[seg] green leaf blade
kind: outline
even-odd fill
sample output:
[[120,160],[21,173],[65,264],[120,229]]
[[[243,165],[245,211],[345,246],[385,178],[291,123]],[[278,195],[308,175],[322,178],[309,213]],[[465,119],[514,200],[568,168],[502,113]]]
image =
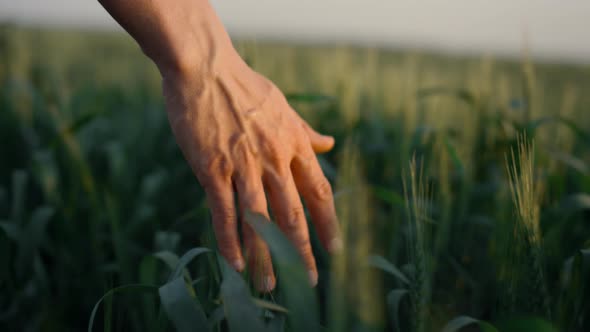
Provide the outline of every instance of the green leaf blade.
[[95,318],[99,307],[102,302],[108,297],[112,296],[117,293],[125,292],[129,292],[131,291],[141,293],[154,293],[154,294],[158,291],[158,287],[154,285],[136,284],[132,284],[128,285],[125,285],[114,288],[110,290],[101,297],[94,306],[90,316],[88,328],[88,332],[92,332]]
[[183,277],[179,277],[167,283],[158,289],[161,303],[168,317],[179,332],[205,331],[209,331],[209,325],[205,314],[200,304],[197,299],[192,297]]
[[246,220],[262,238],[266,241],[272,254],[273,260],[278,276],[277,278],[281,291],[285,296],[285,307],[289,310],[288,323],[293,331],[304,331],[308,332],[319,331],[318,306],[316,297],[309,283],[308,276],[302,260],[298,253],[287,238],[274,223],[272,223],[263,216],[250,212],[246,212]]
[[249,290],[245,282],[238,273],[231,268],[224,258],[219,255],[219,260],[223,277],[223,281],[221,285],[221,295],[223,302],[223,306],[225,314],[231,332],[265,331],[265,327],[261,318],[259,309],[252,300]]
[[498,330],[492,325],[484,321],[479,320],[468,316],[458,316],[447,323],[441,332],[454,332],[459,331],[464,328],[468,326],[473,324],[477,324],[483,332],[498,332]]
[[411,285],[409,279],[394,265],[381,256],[377,255],[371,255],[369,258],[369,265],[382,270],[392,275],[407,285]]

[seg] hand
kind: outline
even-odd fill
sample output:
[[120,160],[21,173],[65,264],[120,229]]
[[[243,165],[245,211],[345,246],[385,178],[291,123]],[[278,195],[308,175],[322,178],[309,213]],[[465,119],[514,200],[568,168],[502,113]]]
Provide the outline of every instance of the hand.
[[[175,72],[163,75],[163,86],[169,120],[178,143],[193,171],[206,192],[220,252],[237,271],[243,270],[247,261],[255,285],[261,291],[271,291],[276,284],[268,247],[247,223],[242,222],[245,257],[241,252],[237,221],[243,219],[244,212],[248,210],[268,216],[266,192],[271,209],[279,226],[300,253],[308,271],[311,285],[316,285],[318,276],[303,207],[299,195],[304,199],[322,243],[331,253],[342,248],[330,184],[323,174],[315,154],[328,151],[334,146],[334,138],[316,133],[288,104],[283,95],[274,84],[248,67],[236,53],[224,57],[206,70]],[[237,191],[239,211],[236,211],[232,187]]]
[[[249,210],[268,216],[266,192],[276,221],[299,251],[307,267],[311,284],[317,284],[317,271],[309,240],[307,225],[299,194],[303,196],[321,241],[330,252],[342,248],[334,206],[331,187],[322,172],[314,153],[329,151],[334,143],[333,138],[321,135],[312,130],[289,106],[281,92],[269,81],[249,68],[237,54],[226,31],[208,0],[126,0],[98,0],[105,8],[137,42],[147,56],[153,60],[162,75],[168,117],[178,143],[193,171],[204,188],[212,213],[214,229],[221,253],[237,270],[243,270],[245,263],[240,247],[236,217]],[[246,258],[258,289],[266,292],[274,288],[275,282],[270,256],[266,245],[246,223],[242,224]],[[233,187],[238,193],[239,213],[235,210]]]

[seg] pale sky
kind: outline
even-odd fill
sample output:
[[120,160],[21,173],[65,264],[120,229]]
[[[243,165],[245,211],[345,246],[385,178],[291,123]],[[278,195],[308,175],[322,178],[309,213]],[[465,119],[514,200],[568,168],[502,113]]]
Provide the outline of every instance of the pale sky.
[[[410,46],[458,52],[519,55],[527,38],[530,51],[537,57],[590,63],[590,1],[584,0],[413,0],[212,0],[213,4],[232,35],[255,38],[291,39],[317,41],[334,41],[398,47]],[[19,22],[117,29],[117,25],[95,0],[0,0],[0,21],[10,20]]]

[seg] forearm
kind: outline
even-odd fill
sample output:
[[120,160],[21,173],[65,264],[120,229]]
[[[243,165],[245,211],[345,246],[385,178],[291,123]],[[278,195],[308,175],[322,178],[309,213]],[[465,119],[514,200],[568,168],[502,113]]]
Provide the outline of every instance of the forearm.
[[207,0],[98,0],[102,5],[117,22],[135,39],[147,56],[153,60],[163,74],[169,71],[192,71],[207,70],[213,67],[225,57],[235,53],[231,41],[220,20]]

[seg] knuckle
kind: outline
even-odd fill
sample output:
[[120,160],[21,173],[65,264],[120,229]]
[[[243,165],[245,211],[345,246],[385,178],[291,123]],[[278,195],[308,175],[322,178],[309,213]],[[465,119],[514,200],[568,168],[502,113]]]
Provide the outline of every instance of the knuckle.
[[298,150],[298,154],[295,160],[297,163],[298,167],[308,172],[312,169],[313,162],[315,161],[316,157],[311,147],[311,143],[307,140],[305,144]]
[[282,222],[284,231],[294,246],[298,248],[304,248],[309,245],[309,235],[305,222],[305,216],[304,211],[302,206],[289,209]]
[[285,191],[289,184],[291,170],[289,164],[282,164],[284,165],[267,167],[265,168],[262,176],[265,183],[268,187],[269,192],[276,194],[280,193],[281,191]]
[[267,168],[265,171],[265,175],[267,179],[271,181],[273,188],[275,185],[277,190],[285,190],[288,184],[290,169],[288,165],[275,166],[277,167]]
[[215,155],[211,157],[204,159],[202,163],[202,168],[204,172],[204,178],[210,177],[213,175],[218,175],[224,177],[229,177],[232,171],[231,168],[231,163],[229,158],[225,155],[221,153],[215,153]]
[[264,140],[264,143],[262,143],[262,151],[264,152],[264,156],[267,161],[270,165],[272,167],[278,170],[281,170],[288,166],[288,154],[282,146],[278,143],[269,138]]
[[230,148],[231,154],[235,159],[238,163],[245,165],[251,165],[255,161],[256,157],[256,149],[254,149],[248,137],[245,133],[240,133],[233,135],[230,139]]
[[332,189],[330,184],[324,176],[318,178],[311,188],[311,191],[313,198],[319,201],[328,201],[332,199]]
[[296,229],[301,226],[301,221],[304,220],[305,216],[304,211],[302,206],[298,206],[288,209],[288,210],[286,214],[284,222],[287,229],[292,230]]
[[278,152],[268,154],[268,158],[271,165],[273,167],[279,172],[284,172],[287,168],[287,164],[288,166],[286,155],[277,151]]

